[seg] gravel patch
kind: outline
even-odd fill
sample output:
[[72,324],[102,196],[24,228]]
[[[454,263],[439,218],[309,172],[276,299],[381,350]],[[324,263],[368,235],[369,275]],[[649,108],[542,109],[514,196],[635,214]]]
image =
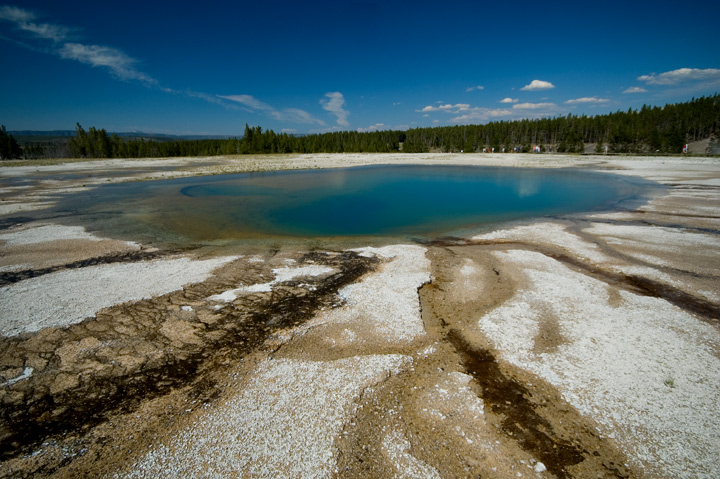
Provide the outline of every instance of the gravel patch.
[[421,478],[434,479],[441,479],[440,474],[433,468],[410,454],[411,444],[405,436],[398,431],[393,430],[384,437],[382,444],[382,451],[396,471],[394,479],[417,479]]
[[361,255],[376,256],[391,260],[382,266],[379,272],[365,277],[362,281],[346,286],[338,292],[346,303],[346,307],[331,311],[315,320],[321,322],[352,323],[354,327],[368,331],[388,342],[409,342],[425,333],[420,314],[420,305],[417,292],[418,288],[430,281],[430,262],[425,256],[425,249],[419,246],[401,245],[394,245],[381,248],[366,248],[357,250]]
[[98,241],[104,241],[105,239],[92,234],[85,231],[84,227],[76,226],[66,226],[51,224],[24,228],[20,228],[4,232],[0,232],[0,241],[5,241],[8,246],[13,246],[34,244],[60,240],[75,240]]
[[393,245],[380,248],[370,247],[354,250],[362,256],[380,258],[386,260],[377,270],[358,281],[342,288],[337,292],[343,301],[343,306],[321,312],[298,331],[303,333],[314,328],[323,328],[325,341],[329,346],[369,343],[394,344],[411,342],[425,334],[424,326],[421,317],[418,290],[422,285],[430,281],[430,262],[425,256],[425,248],[413,245]]
[[238,257],[219,257],[205,260],[195,260],[183,258],[145,262],[101,265],[79,269],[59,271],[0,288],[0,335],[11,336],[26,332],[34,332],[47,327],[64,327],[80,322],[103,308],[129,301],[135,301],[181,289],[183,285],[203,281],[208,278],[213,270]]
[[357,411],[356,401],[365,389],[408,367],[413,360],[408,356],[394,354],[361,356],[333,361],[267,360],[261,362],[239,394],[218,407],[198,414],[194,422],[163,445],[155,447],[135,464],[128,474],[116,474],[116,478],[195,477],[213,478],[242,477],[290,477],[319,478],[332,477],[335,473],[334,438],[342,432],[343,424]]

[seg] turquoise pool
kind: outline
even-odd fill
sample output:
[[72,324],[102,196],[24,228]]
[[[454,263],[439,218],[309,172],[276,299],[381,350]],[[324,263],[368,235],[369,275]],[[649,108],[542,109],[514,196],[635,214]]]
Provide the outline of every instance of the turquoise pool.
[[148,243],[199,244],[266,239],[352,238],[357,239],[386,238],[433,238],[482,230],[493,224],[538,217],[617,208],[620,203],[641,198],[647,191],[648,183],[619,176],[572,169],[536,169],[452,166],[375,166],[367,167],[238,174],[106,185],[85,193],[69,196],[59,203],[57,211],[80,220],[91,229]]

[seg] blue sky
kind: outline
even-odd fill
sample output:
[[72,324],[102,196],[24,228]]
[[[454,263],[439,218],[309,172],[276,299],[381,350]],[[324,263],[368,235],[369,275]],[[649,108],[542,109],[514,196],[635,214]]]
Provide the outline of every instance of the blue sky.
[[151,0],[114,2],[24,0],[0,5],[0,121],[10,130],[73,129],[76,122],[113,131],[142,131],[159,133],[241,135],[246,123],[273,130],[302,133],[344,130],[402,129],[577,114],[595,115],[647,105],[662,105],[720,92],[719,2],[609,1],[604,2],[480,1],[251,1],[164,2]]

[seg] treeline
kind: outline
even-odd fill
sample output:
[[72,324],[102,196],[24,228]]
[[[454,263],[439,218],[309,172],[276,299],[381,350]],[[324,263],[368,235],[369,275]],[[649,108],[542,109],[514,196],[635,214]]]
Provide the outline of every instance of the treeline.
[[69,140],[68,148],[71,156],[85,158],[131,158],[228,155],[239,154],[309,153],[354,152],[386,152],[399,151],[400,143],[404,137],[403,132],[388,131],[365,133],[348,131],[302,136],[296,136],[285,133],[278,134],[271,130],[263,130],[260,126],[252,127],[246,125],[242,138],[199,140],[168,140],[124,139],[115,134],[110,135],[103,129],[98,130],[91,126],[86,132],[81,125],[76,124],[76,135]]
[[7,159],[18,158],[22,156],[22,150],[20,146],[13,136],[8,134],[4,125],[0,125],[0,160]]
[[686,143],[720,135],[720,95],[709,97],[704,97],[685,103],[654,107],[644,106],[640,109],[589,117],[585,115],[569,115],[562,117],[529,120],[492,122],[485,125],[473,125],[432,128],[420,128],[407,131],[403,150],[408,152],[447,151],[480,151],[484,148],[493,148],[497,151],[518,149],[529,152],[535,146],[559,152],[583,152],[586,144],[596,144],[596,151],[601,153],[606,145],[611,153],[645,153],[649,152],[680,153]]
[[[246,125],[241,138],[193,140],[158,140],[139,138],[123,138],[92,127],[86,132],[81,125],[76,124],[76,135],[68,140],[22,145],[22,156],[29,158],[48,157],[125,158],[228,155],[239,154],[378,152],[476,152],[491,148],[495,151],[532,151],[536,146],[544,151],[583,153],[587,144],[595,144],[596,152],[626,153],[681,153],[685,143],[714,137],[713,144],[716,149],[720,132],[720,94],[656,108],[645,105],[640,109],[623,111],[597,116],[575,115],[529,120],[491,122],[487,124],[411,129],[407,131],[386,131],[364,132],[347,131],[298,136]],[[11,154],[0,153],[4,159],[20,155],[16,148]],[[1,139],[8,136],[3,128]]]
[[135,158],[160,157],[201,156],[206,155],[211,156],[229,153],[223,149],[228,140],[175,140],[163,141],[147,140],[143,138],[135,139],[121,139],[117,134],[109,135],[105,129],[97,129],[90,127],[87,132],[78,122],[76,126],[76,135],[69,140],[68,146],[71,157],[88,158]]

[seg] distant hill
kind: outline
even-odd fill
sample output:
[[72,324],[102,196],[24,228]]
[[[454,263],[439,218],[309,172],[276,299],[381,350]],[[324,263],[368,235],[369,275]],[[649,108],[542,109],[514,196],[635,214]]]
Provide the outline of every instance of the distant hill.
[[8,131],[7,133],[13,136],[19,143],[23,144],[29,142],[31,142],[61,140],[65,140],[75,135],[75,130],[36,131],[27,130],[20,130],[16,131]]
[[[21,144],[40,141],[50,141],[56,139],[64,139],[76,136],[76,130],[53,130],[47,131],[25,130],[16,130],[6,132],[11,135]],[[116,135],[121,138],[140,139],[148,139],[158,141],[189,140],[222,139],[232,138],[234,136],[228,135],[172,135],[155,133],[135,132],[108,132],[109,135]]]

